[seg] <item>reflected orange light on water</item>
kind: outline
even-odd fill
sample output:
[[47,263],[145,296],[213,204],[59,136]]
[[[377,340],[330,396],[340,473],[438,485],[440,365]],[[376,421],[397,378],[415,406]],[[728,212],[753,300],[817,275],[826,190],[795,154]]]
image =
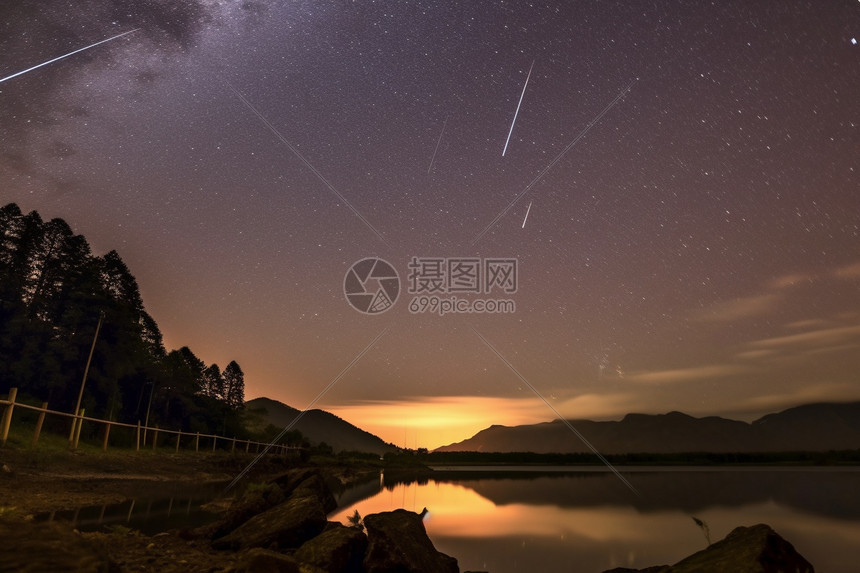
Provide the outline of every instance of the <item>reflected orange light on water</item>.
[[[347,518],[357,510],[361,516],[402,508],[419,513],[425,507],[429,510],[424,521],[428,533],[454,537],[476,538],[533,536],[577,539],[595,542],[615,541],[633,544],[671,543],[686,539],[693,547],[703,538],[689,516],[672,511],[639,512],[632,507],[600,506],[590,508],[543,505],[512,504],[496,505],[469,488],[455,484],[432,481],[423,485],[416,484],[398,485],[331,515],[328,519],[348,524]],[[754,525],[737,523],[736,510],[713,509],[699,513],[710,523],[712,540],[717,540],[739,525]],[[767,515],[770,523],[787,531],[792,531],[793,520],[787,519],[786,511],[771,502],[750,507],[756,514]],[[860,528],[832,527],[831,520],[821,519],[818,527],[835,535],[847,536],[860,543]],[[659,539],[655,539],[654,522],[660,522]],[[804,526],[816,521],[811,516]]]
[[[423,485],[414,484],[398,485],[331,515],[330,520],[347,523],[347,518],[357,510],[361,516],[401,508],[419,513],[425,506],[429,511],[423,522],[429,534],[436,532],[458,537],[506,537],[510,536],[573,537],[594,540],[622,539],[641,541],[653,534],[649,531],[648,518],[639,514],[632,508],[607,507],[589,508],[563,508],[553,505],[537,505],[513,504],[497,505],[468,488],[456,484],[431,481]],[[686,528],[687,534],[696,533],[687,522],[683,524],[676,533],[681,535]]]
[[[499,571],[521,571],[514,565],[510,568],[500,555],[516,555],[526,563],[539,558],[530,552],[552,548],[561,572],[568,558],[587,558],[591,566],[585,569],[598,571],[618,567],[643,567],[661,563],[673,563],[707,546],[706,538],[688,512],[677,508],[642,510],[626,505],[605,504],[588,507],[547,503],[500,502],[531,484],[520,480],[495,483],[479,480],[468,480],[475,488],[499,497],[496,503],[465,486],[448,482],[400,484],[336,512],[328,518],[348,525],[348,518],[357,510],[361,516],[403,508],[417,513],[427,507],[424,526],[437,549],[463,559],[470,567],[481,568],[484,561],[495,559]],[[710,526],[710,541],[722,539],[737,526],[767,523],[784,537],[791,540],[800,553],[813,562],[831,565],[828,570],[846,570],[831,566],[845,556],[846,549],[860,544],[860,522],[798,512],[795,508],[768,501],[744,505],[700,507],[694,514]],[[505,551],[514,544],[516,552]]]

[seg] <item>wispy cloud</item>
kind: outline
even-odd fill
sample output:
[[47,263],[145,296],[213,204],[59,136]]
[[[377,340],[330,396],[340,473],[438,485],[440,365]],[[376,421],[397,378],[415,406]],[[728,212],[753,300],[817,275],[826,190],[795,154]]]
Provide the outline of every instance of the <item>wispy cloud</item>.
[[797,285],[814,281],[816,277],[813,275],[801,273],[792,273],[790,274],[783,275],[772,280],[769,284],[770,287],[776,289],[783,289],[793,287]]
[[845,344],[846,342],[855,340],[860,345],[860,325],[848,326],[815,330],[791,335],[769,338],[750,342],[749,346],[756,348],[779,348],[803,346],[816,347]]
[[731,364],[714,364],[680,369],[664,370],[635,373],[627,377],[628,380],[635,382],[656,384],[667,383],[679,383],[696,381],[706,379],[720,378],[750,371],[748,367]]
[[795,329],[805,329],[818,327],[822,327],[830,323],[828,320],[822,319],[808,319],[804,320],[800,320],[789,323],[785,325],[786,328]]
[[696,318],[706,322],[731,322],[768,313],[775,308],[782,298],[779,294],[773,293],[738,298],[731,300],[717,302],[710,307],[699,312]]
[[642,410],[642,401],[640,395],[627,392],[603,394],[593,393],[587,393],[563,400],[559,404],[557,409],[570,419],[595,419],[620,417],[632,411]]
[[842,266],[834,270],[833,275],[838,278],[849,279],[860,278],[860,262],[854,263]]
[[736,354],[735,357],[744,360],[752,360],[770,357],[776,354],[776,351],[772,349],[757,349],[755,350],[750,350],[742,352]]
[[826,402],[830,401],[841,402],[854,399],[860,399],[860,389],[855,385],[844,383],[835,383],[826,382],[817,384],[808,385],[785,392],[753,396],[741,401],[738,405],[744,409],[767,411],[776,411],[801,404],[817,402]]

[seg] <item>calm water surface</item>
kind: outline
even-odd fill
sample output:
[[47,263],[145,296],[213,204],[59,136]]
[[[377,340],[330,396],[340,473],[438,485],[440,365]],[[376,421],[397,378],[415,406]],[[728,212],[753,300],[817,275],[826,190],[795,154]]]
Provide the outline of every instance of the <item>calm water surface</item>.
[[692,520],[693,515],[709,524],[711,541],[718,541],[738,525],[769,524],[815,566],[817,572],[829,573],[854,573],[860,549],[860,468],[623,468],[622,473],[640,493],[636,495],[603,468],[530,468],[526,471],[488,471],[484,468],[463,468],[445,472],[424,483],[387,483],[384,478],[343,494],[340,508],[329,519],[345,522],[356,509],[362,515],[401,508],[420,512],[425,506],[430,511],[424,521],[428,532],[438,550],[458,558],[461,570],[485,570],[494,573],[523,572],[598,572],[620,566],[640,568],[660,564],[672,564],[706,546],[705,536]]

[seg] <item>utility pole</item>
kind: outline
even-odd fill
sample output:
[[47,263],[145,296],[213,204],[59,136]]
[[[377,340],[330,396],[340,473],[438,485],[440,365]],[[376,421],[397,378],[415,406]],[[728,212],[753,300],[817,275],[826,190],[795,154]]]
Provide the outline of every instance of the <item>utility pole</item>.
[[147,433],[152,399],[154,391],[155,381],[151,381],[151,389],[148,402],[144,425],[143,440],[144,445],[146,442]]
[[88,376],[88,372],[100,329],[104,316],[104,312],[100,310],[99,318],[86,364],[79,393],[74,411],[73,412],[74,415],[72,427],[69,439],[70,446],[74,448],[75,438],[75,429],[83,422],[78,417],[85,384]]

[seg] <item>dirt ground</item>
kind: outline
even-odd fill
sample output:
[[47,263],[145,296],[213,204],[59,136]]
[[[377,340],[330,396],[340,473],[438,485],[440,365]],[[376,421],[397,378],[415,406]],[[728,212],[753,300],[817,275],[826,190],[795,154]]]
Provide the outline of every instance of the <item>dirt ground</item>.
[[[209,453],[112,452],[107,454],[5,449],[0,451],[0,536],[5,540],[0,549],[0,570],[33,571],[235,571],[242,555],[212,550],[205,539],[192,539],[176,530],[148,536],[136,531],[122,529],[80,533],[67,524],[34,522],[34,516],[45,512],[67,510],[88,506],[119,503],[173,486],[227,483],[246,469],[255,456],[247,454]],[[265,456],[250,469],[239,484],[213,505],[224,508],[245,484],[263,481],[292,467],[293,462],[274,456]],[[334,473],[342,472],[341,481],[348,481],[350,469],[334,468]]]
[[[141,491],[156,491],[165,483],[186,483],[191,484],[228,482],[245,470],[255,456],[249,454],[201,453],[119,452],[113,453],[47,452],[8,449],[0,451],[0,515],[26,516],[48,511],[72,509],[84,506],[116,503],[141,495]],[[242,483],[259,481],[290,468],[290,463],[279,457],[265,456],[252,467],[242,479]]]

